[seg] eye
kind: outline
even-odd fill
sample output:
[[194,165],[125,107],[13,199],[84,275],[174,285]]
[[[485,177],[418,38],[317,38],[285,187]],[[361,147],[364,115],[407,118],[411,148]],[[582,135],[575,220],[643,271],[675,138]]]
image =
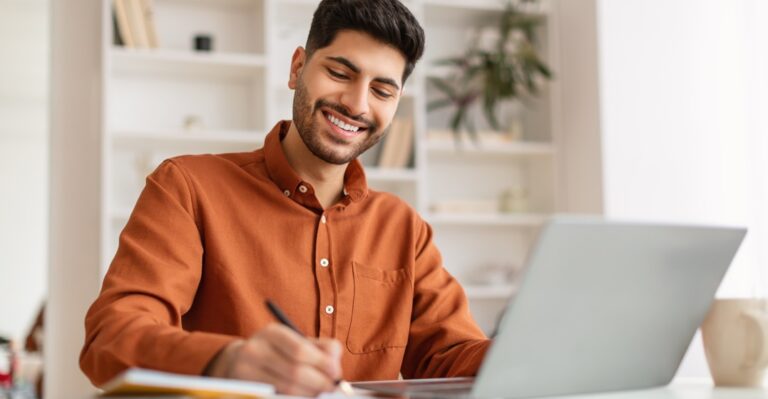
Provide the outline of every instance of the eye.
[[349,77],[342,73],[338,71],[334,70],[330,68],[326,68],[329,74],[333,77],[338,79],[347,80],[349,79]]
[[393,97],[393,95],[386,91],[381,89],[375,88],[372,89],[376,95],[385,99],[389,99],[389,98]]

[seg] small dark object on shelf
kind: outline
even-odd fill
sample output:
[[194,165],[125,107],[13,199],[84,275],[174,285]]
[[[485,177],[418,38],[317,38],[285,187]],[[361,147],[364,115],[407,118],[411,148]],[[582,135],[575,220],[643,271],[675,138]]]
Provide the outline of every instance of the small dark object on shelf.
[[197,51],[213,51],[213,40],[212,36],[205,34],[199,34],[194,37],[194,49]]

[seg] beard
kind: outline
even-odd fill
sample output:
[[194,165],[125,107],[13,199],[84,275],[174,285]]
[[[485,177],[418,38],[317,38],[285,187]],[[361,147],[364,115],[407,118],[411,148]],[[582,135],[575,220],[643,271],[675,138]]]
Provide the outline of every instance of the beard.
[[[293,121],[301,138],[305,145],[315,156],[324,161],[331,164],[341,165],[349,163],[361,154],[379,142],[383,135],[376,123],[364,118],[351,116],[344,106],[321,99],[316,100],[314,104],[310,103],[306,87],[300,77],[296,85],[293,103]],[[321,111],[321,107],[329,108],[348,118],[366,124],[366,130],[359,134],[364,136],[362,140],[357,140],[351,143],[332,134],[328,135],[321,132],[326,126],[319,126],[315,114],[319,113],[321,117],[325,118]],[[324,140],[331,142],[325,144]]]

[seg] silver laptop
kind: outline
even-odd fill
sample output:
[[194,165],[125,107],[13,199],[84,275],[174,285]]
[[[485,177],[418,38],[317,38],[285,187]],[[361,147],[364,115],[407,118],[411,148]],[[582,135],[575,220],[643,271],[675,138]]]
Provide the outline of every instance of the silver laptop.
[[558,216],[544,226],[528,259],[520,290],[501,317],[493,343],[476,378],[387,381],[356,383],[355,387],[403,397],[519,398],[636,389],[665,385],[671,381],[698,327],[703,320],[716,291],[746,232],[743,228],[665,225],[604,221],[600,219]]

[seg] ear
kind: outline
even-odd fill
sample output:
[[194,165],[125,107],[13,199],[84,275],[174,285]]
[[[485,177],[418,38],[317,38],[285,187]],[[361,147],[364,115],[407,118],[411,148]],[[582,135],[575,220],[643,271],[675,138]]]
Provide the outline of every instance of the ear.
[[297,47],[292,56],[290,72],[288,86],[291,90],[296,88],[297,81],[305,64],[306,60],[306,51],[302,46]]

